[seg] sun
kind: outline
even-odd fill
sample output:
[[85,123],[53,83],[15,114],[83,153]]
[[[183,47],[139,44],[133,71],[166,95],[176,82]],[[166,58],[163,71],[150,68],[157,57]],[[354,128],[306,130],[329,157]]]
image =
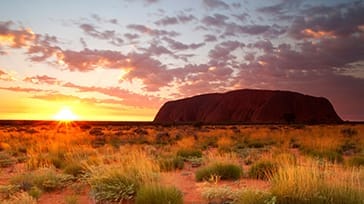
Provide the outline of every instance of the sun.
[[78,119],[78,116],[73,113],[69,107],[64,107],[53,117],[55,120],[62,121],[73,121]]

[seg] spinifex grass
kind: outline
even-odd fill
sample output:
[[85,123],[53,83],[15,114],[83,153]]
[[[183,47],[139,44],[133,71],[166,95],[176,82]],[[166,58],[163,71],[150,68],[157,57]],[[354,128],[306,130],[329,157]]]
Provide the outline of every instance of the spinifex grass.
[[363,179],[359,177],[362,173],[362,170],[358,169],[343,169],[336,166],[325,163],[319,163],[315,161],[312,161],[302,166],[294,165],[289,165],[281,167],[272,179],[272,186],[271,191],[274,196],[276,196],[278,203],[345,203],[350,204],[359,203],[363,203],[364,199]]

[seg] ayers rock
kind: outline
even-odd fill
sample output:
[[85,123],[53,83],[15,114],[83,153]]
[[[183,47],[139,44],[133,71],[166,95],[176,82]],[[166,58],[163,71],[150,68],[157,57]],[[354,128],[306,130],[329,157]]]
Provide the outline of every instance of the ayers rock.
[[216,93],[200,95],[174,101],[169,101],[163,105],[155,117],[154,122],[161,123],[188,122],[221,123],[237,122],[250,123],[337,123],[342,121],[335,111],[331,103],[326,98],[320,97],[316,97],[288,91],[258,90],[245,89],[241,90],[237,90],[225,93]]

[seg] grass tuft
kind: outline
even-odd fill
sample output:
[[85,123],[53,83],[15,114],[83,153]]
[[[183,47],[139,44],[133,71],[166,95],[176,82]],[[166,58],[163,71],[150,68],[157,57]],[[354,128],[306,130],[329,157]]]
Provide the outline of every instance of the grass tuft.
[[200,181],[207,180],[211,179],[213,177],[217,177],[222,180],[236,180],[240,178],[242,174],[242,168],[239,166],[234,164],[222,163],[215,163],[201,168],[196,171],[195,176],[196,181]]
[[174,187],[167,187],[154,184],[150,185],[144,186],[138,191],[135,201],[136,204],[146,204],[144,203],[153,204],[159,204],[163,203],[170,204],[183,204],[183,195],[181,191]]

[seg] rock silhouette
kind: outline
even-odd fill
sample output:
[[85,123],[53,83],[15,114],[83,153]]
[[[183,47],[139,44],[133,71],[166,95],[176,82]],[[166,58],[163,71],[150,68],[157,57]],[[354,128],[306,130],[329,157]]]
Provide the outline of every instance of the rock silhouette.
[[260,90],[243,89],[224,93],[216,93],[200,95],[174,101],[169,101],[163,105],[155,117],[154,122],[163,123],[188,122],[220,123],[231,122],[256,123],[335,123],[342,122],[341,118],[337,115],[331,103],[326,98],[304,95],[296,92],[284,91]]

